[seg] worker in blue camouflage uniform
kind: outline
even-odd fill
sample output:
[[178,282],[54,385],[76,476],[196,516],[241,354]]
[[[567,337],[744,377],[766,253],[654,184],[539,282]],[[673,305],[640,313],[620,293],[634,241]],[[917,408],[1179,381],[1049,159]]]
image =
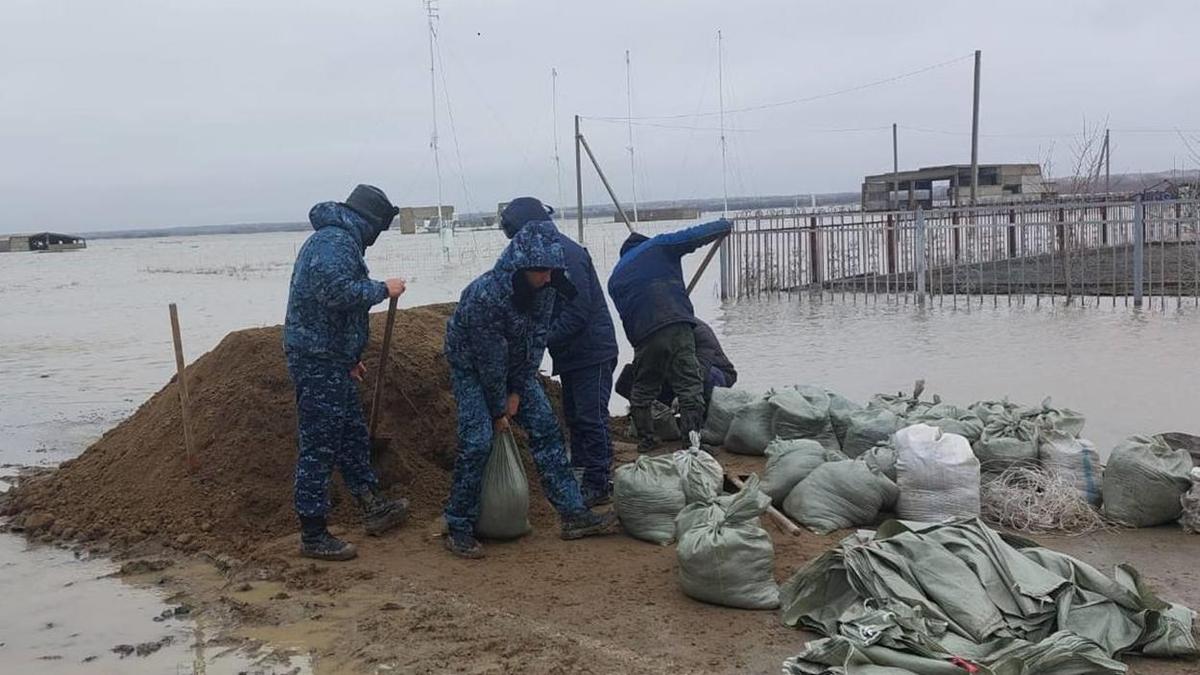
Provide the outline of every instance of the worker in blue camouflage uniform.
[[366,534],[377,535],[405,521],[408,501],[385,498],[370,464],[370,444],[357,385],[367,370],[360,359],[369,335],[368,309],[377,303],[405,292],[403,279],[370,280],[363,254],[390,225],[398,210],[376,186],[358,185],[344,203],[326,202],[315,205],[308,216],[315,231],[300,249],[293,268],[284,331],[284,344],[288,369],[296,390],[299,450],[295,478],[295,506],[301,525],[301,555],[326,560],[347,560],[356,556],[356,547],[333,536],[327,529],[330,479],[335,465],[363,515]]
[[595,515],[585,507],[579,485],[569,467],[557,418],[538,378],[538,369],[544,354],[555,293],[571,299],[577,292],[564,273],[563,251],[551,221],[527,224],[514,237],[491,269],[466,286],[446,327],[445,354],[451,370],[451,385],[457,402],[459,443],[451,489],[444,511],[447,533],[444,546],[453,554],[468,558],[482,558],[483,551],[474,534],[480,511],[480,493],[484,468],[490,453],[493,434],[507,432],[514,421],[529,434],[530,451],[541,477],[543,492],[562,518],[561,537],[571,539],[612,532],[616,526],[615,514]]
[[697,356],[695,328],[697,321],[683,278],[681,258],[700,247],[723,238],[731,231],[731,223],[723,219],[650,238],[638,233],[631,233],[620,249],[620,257],[608,281],[609,294],[621,318],[625,333],[634,350],[633,379],[630,395],[630,413],[639,434],[639,450],[646,451],[655,447],[651,406],[667,384],[676,393],[680,409],[680,428],[685,444],[691,431],[700,432],[705,417],[704,379]]
[[[578,293],[571,301],[559,295],[555,299],[547,341],[553,364],[552,373],[561,377],[563,412],[569,432],[571,464],[579,477],[585,504],[590,507],[611,501],[612,444],[609,434],[609,405],[618,350],[612,319],[604,293],[588,250],[559,231],[556,238],[563,250],[567,276]],[[532,197],[520,197],[510,201],[501,214],[501,228],[511,240],[526,224],[551,221],[553,210]]]

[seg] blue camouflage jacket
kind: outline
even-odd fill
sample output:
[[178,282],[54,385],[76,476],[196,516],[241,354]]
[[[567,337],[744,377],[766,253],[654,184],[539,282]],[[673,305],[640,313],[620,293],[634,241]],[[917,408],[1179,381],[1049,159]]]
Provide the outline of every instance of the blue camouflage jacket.
[[335,202],[322,202],[311,208],[309,219],[315,231],[302,246],[293,267],[284,330],[284,348],[289,358],[321,358],[344,364],[349,368],[359,361],[369,336],[368,309],[388,297],[386,284],[370,279],[364,257],[366,242],[372,240],[375,228],[348,207]]
[[455,311],[447,323],[445,354],[451,367],[471,372],[482,387],[491,418],[503,416],[508,393],[523,395],[527,384],[533,380],[544,355],[555,291],[548,286],[537,292],[531,312],[521,312],[514,303],[514,274],[523,269],[537,267],[564,270],[563,248],[557,241],[557,230],[551,222],[529,223],[519,231],[501,254],[494,267],[471,282],[463,291]]
[[[686,322],[694,325],[696,320],[693,306],[688,296],[682,270],[681,257],[727,234],[732,229],[729,221],[722,219],[682,230],[658,235],[628,248],[623,246],[622,254],[608,281],[609,294],[621,318],[624,330],[631,345],[637,347],[650,335],[662,327],[675,323]],[[627,244],[634,244],[632,235]]]

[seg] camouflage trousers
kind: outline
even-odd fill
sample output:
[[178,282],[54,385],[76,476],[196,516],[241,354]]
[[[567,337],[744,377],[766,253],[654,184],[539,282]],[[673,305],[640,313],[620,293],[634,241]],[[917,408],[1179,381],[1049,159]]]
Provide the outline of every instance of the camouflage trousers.
[[350,376],[348,367],[325,360],[309,358],[294,358],[289,356],[287,364],[296,392],[299,449],[295,477],[294,499],[297,513],[302,517],[325,517],[330,510],[329,483],[335,467],[339,470],[348,489],[355,495],[364,494],[378,483],[370,464],[370,442],[356,383]]
[[[480,494],[484,469],[491,450],[493,423],[481,387],[472,372],[463,369],[451,367],[451,384],[457,403],[459,444],[450,493],[443,510],[447,527],[454,532],[473,533],[480,511]],[[579,485],[569,465],[558,420],[540,382],[535,378],[527,385],[514,422],[528,433],[531,454],[540,476],[543,493],[562,517],[572,517],[585,511]]]

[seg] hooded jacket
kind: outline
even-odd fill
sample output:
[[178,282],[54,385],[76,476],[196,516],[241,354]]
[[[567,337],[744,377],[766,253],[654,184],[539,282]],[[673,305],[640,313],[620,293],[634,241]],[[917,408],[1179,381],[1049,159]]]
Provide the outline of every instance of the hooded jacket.
[[[576,297],[570,300],[560,296],[555,298],[547,343],[553,362],[553,374],[559,374],[610,362],[618,357],[618,349],[611,313],[591,257],[586,249],[556,229],[557,241],[563,250],[566,276],[577,291]],[[527,225],[544,222],[553,225],[541,203],[526,198],[513,201],[505,211],[502,225],[506,234],[513,235]],[[521,209],[528,202],[534,202],[527,208]]]
[[694,308],[688,296],[682,270],[681,257],[729,233],[732,227],[729,221],[722,219],[682,230],[663,234],[648,239],[643,235],[632,233],[621,248],[621,257],[608,280],[608,291],[619,314],[628,340],[636,348],[654,332],[668,325],[683,322],[695,325]]
[[308,215],[314,231],[300,249],[292,272],[284,331],[284,348],[289,358],[322,358],[350,367],[359,361],[369,335],[368,309],[389,297],[384,282],[370,280],[364,256],[367,244],[379,235],[378,229],[345,205],[334,202],[323,202],[314,206]]
[[463,291],[457,306],[447,324],[445,343],[445,355],[451,367],[471,373],[482,387],[489,414],[495,419],[504,414],[508,393],[523,395],[526,387],[532,381],[544,356],[553,303],[558,291],[549,285],[536,292],[529,311],[521,311],[514,301],[517,272],[531,268],[549,268],[560,278],[565,267],[562,247],[557,240],[558,230],[548,221],[524,226],[501,254],[493,268],[470,283]]

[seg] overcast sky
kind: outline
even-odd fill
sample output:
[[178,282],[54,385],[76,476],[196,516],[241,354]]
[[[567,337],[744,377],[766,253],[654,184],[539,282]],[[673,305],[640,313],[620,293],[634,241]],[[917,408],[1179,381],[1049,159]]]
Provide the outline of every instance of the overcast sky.
[[[1200,70],[1196,66],[1195,27],[1200,24],[1200,2],[861,2],[442,0],[439,29],[443,82],[438,81],[444,194],[461,211],[493,209],[497,201],[525,193],[559,202],[554,161],[551,68],[558,68],[558,126],[564,200],[574,203],[572,116],[622,117],[626,114],[624,50],[631,49],[634,117],[650,117],[634,128],[639,199],[668,199],[721,195],[716,32],[724,32],[725,106],[732,110],[812,97],[954,61],[911,77],[839,95],[727,115],[730,194],[772,194],[856,190],[862,175],[891,169],[891,122],[899,123],[901,167],[969,161],[972,50],[983,50],[981,162],[1053,161],[1055,173],[1070,171],[1072,147],[1085,124],[1113,128],[1113,172],[1196,167],[1177,134],[1138,131],[1200,128]],[[76,230],[301,220],[315,201],[342,198],[356,182],[374,182],[401,205],[432,204],[436,193],[432,159],[428,32],[421,0],[315,2],[292,0],[3,0],[0,11],[0,231]],[[585,118],[585,133],[624,200],[632,196],[625,124]],[[585,176],[586,201],[602,202],[602,187],[591,174]]]

